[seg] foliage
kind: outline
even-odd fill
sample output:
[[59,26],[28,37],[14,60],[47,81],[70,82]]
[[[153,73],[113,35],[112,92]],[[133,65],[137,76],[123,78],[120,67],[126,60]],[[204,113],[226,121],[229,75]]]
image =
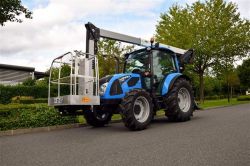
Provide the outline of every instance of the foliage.
[[40,98],[34,99],[33,97],[29,96],[15,96],[17,97],[13,97],[11,100],[11,104],[12,103],[29,104],[42,103],[47,103],[48,101],[48,99],[46,98]]
[[235,87],[240,85],[240,81],[237,73],[235,72],[237,71],[233,71],[229,74],[231,75],[228,75],[228,82],[231,87]]
[[[60,87],[60,94],[63,95],[68,95],[70,92],[70,87],[69,85],[70,81],[70,77],[71,67],[69,65],[65,64],[64,64],[60,67],[62,68],[57,67],[53,67],[51,73],[51,81],[53,81],[57,82],[57,81],[59,78],[59,70],[61,70],[60,75],[60,82],[63,83],[67,83],[65,84],[61,84]],[[47,87],[48,89],[48,82],[49,82],[48,78],[45,78],[45,79],[37,83],[37,85],[41,85]],[[57,91],[57,84],[51,84],[51,89],[52,91],[51,95],[52,97],[58,95],[57,94],[56,92],[56,95],[53,92]],[[49,72],[48,70],[47,72]]]
[[214,96],[207,96],[206,95],[205,100],[215,100],[220,99],[220,96],[216,95],[212,95]]
[[0,3],[0,23],[3,27],[4,25],[4,23],[8,21],[14,22],[18,22],[20,23],[23,21],[17,16],[21,16],[19,15],[24,14],[26,18],[32,18],[32,12],[30,11],[21,4],[21,0],[1,0]]
[[48,99],[46,98],[39,98],[37,99],[20,99],[19,102],[21,104],[28,104],[43,103],[48,103]]
[[23,81],[25,82],[21,83],[25,86],[34,86],[36,82],[36,80],[31,78],[27,78],[26,80]]
[[73,123],[76,123],[76,118],[73,116],[61,117],[58,112],[53,108],[46,105],[40,104],[25,105],[15,104],[16,105],[1,106],[0,109],[0,130],[4,130],[20,128],[39,127],[57,125]]
[[48,86],[49,80],[49,79],[50,78],[46,77],[38,80],[36,80],[35,84],[36,86],[40,86],[41,88],[41,86],[45,87]]
[[[121,64],[123,62],[123,58],[122,55],[124,55],[124,54],[132,51],[134,47],[135,46],[125,45],[121,45],[121,42],[116,41],[107,39],[103,39],[98,42],[98,52],[99,68],[100,78],[107,75],[113,74],[115,73],[116,65],[116,58],[118,59]],[[118,71],[121,72],[121,70]]]
[[242,65],[238,66],[238,70],[237,68],[238,72],[240,81],[243,86],[247,88],[244,89],[250,88],[250,58],[248,59],[243,61]]
[[240,96],[236,99],[239,101],[250,101],[250,95],[246,95],[242,96]]
[[[70,75],[70,71],[71,69],[69,65],[65,64],[64,63],[61,67],[60,79],[61,78],[62,78]],[[56,67],[52,68],[51,74],[52,72],[51,79],[51,80],[55,80],[59,78],[59,69],[60,71],[59,67]]]
[[209,96],[220,95],[221,93],[221,84],[222,84],[221,80],[218,79],[218,78],[210,76],[206,75],[208,76],[204,76],[204,88],[205,86],[204,94]]
[[181,7],[177,5],[172,6],[166,13],[161,14],[160,19],[156,28],[156,37],[157,41],[167,44],[186,49],[193,48],[195,49],[194,70],[199,76],[200,88],[200,99],[202,100],[204,96],[204,73],[209,68],[216,70],[227,68],[228,64],[232,64],[238,57],[245,56],[249,49],[250,43],[249,37],[250,30],[249,32],[250,27],[249,20],[240,19],[240,15],[237,11],[237,6],[230,2],[228,3],[222,0],[208,0],[204,2],[198,1],[189,6]]
[[[36,86],[38,85],[32,86],[17,85],[15,86],[8,86],[0,85],[0,103],[5,104],[9,103],[11,102],[11,98],[17,96],[31,96],[35,98],[47,98],[48,96],[48,87],[42,86]],[[52,87],[51,92],[54,97],[57,93],[57,89],[56,87]],[[63,90],[63,93],[67,93],[66,91],[64,92]]]

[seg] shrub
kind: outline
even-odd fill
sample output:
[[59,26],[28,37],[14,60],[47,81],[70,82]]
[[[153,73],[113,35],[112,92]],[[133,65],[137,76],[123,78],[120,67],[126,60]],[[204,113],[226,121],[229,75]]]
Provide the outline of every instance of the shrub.
[[22,85],[10,86],[6,86],[0,85],[0,103],[5,104],[7,104],[11,102],[11,98],[17,96],[30,96],[34,98],[47,98],[48,94],[48,89],[47,87],[39,86],[26,86]]
[[28,104],[43,103],[47,103],[48,101],[48,99],[46,98],[40,98],[36,99],[22,99],[20,100],[20,104]]
[[220,95],[220,99],[224,99],[228,97],[224,95]]
[[5,104],[10,103],[11,101],[11,99],[13,95],[12,91],[10,87],[11,86],[8,86],[0,85],[0,103]]
[[246,95],[242,96],[240,96],[236,99],[239,101],[250,101],[250,95]]
[[31,100],[35,99],[31,96],[16,96],[11,98],[11,103],[20,103],[20,100]]
[[48,99],[46,98],[39,98],[35,99],[31,96],[15,96],[17,97],[13,97],[11,100],[11,104],[12,103],[29,104],[42,103],[47,103]]
[[73,123],[74,123],[78,122],[75,116],[61,116],[58,111],[56,111],[53,107],[49,107],[45,104],[11,104],[7,105],[0,105],[0,130],[4,130],[20,128],[35,127],[39,127],[57,125]]
[[220,96],[216,95],[212,95],[214,96],[207,96],[206,95],[205,100],[215,100],[220,99]]
[[[0,104],[6,104],[10,103],[12,98],[16,96],[30,96],[34,98],[47,98],[48,96],[48,86],[41,86],[37,85],[31,86],[18,85],[14,86],[8,86],[0,85]],[[64,95],[69,94],[69,87],[67,86],[61,86],[61,94]],[[57,88],[56,86],[52,86],[51,89],[51,96],[57,96]]]
[[23,81],[25,82],[21,83],[25,86],[34,86],[36,82],[36,80],[31,78],[27,78],[26,80]]

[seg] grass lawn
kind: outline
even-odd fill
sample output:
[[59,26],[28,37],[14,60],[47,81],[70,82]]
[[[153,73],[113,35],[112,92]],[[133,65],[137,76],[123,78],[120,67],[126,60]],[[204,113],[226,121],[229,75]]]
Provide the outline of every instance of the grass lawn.
[[211,100],[205,100],[204,103],[199,104],[199,106],[203,109],[215,107],[222,106],[238,105],[239,104],[250,103],[250,101],[238,101],[236,100],[238,99],[234,98],[230,100],[230,102],[229,104],[227,99]]

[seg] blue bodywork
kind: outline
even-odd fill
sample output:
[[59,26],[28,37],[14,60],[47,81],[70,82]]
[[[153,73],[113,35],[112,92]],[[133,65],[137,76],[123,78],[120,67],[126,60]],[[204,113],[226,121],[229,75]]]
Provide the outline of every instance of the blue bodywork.
[[163,95],[167,94],[170,87],[170,85],[172,81],[173,80],[178,77],[182,75],[181,73],[172,73],[168,75],[167,75],[164,81],[163,87],[162,88],[161,95]]
[[[142,87],[140,76],[139,74],[133,73],[123,73],[119,74],[115,74],[108,83],[108,85],[105,92],[104,93],[101,97],[101,99],[119,99],[125,97],[125,94],[130,91],[134,89],[141,89]],[[126,77],[127,75],[127,77],[124,81],[120,81],[120,82],[122,89],[122,94],[114,95],[110,95],[110,93],[111,87],[114,81],[118,79],[120,79]],[[132,77],[138,77],[139,79],[139,81],[133,86],[129,87],[127,83]]]

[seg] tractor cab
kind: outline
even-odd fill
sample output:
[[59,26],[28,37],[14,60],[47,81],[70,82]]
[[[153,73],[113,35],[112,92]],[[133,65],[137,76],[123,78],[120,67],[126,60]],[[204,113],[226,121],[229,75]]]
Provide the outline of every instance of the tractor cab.
[[147,47],[149,48],[139,50],[126,55],[126,58],[124,66],[124,73],[136,73],[140,74],[142,81],[142,87],[148,91],[156,91],[159,95],[160,93],[160,87],[166,75],[173,73],[179,72],[178,69],[178,62],[176,62],[175,53],[167,49],[159,48],[153,48]]

